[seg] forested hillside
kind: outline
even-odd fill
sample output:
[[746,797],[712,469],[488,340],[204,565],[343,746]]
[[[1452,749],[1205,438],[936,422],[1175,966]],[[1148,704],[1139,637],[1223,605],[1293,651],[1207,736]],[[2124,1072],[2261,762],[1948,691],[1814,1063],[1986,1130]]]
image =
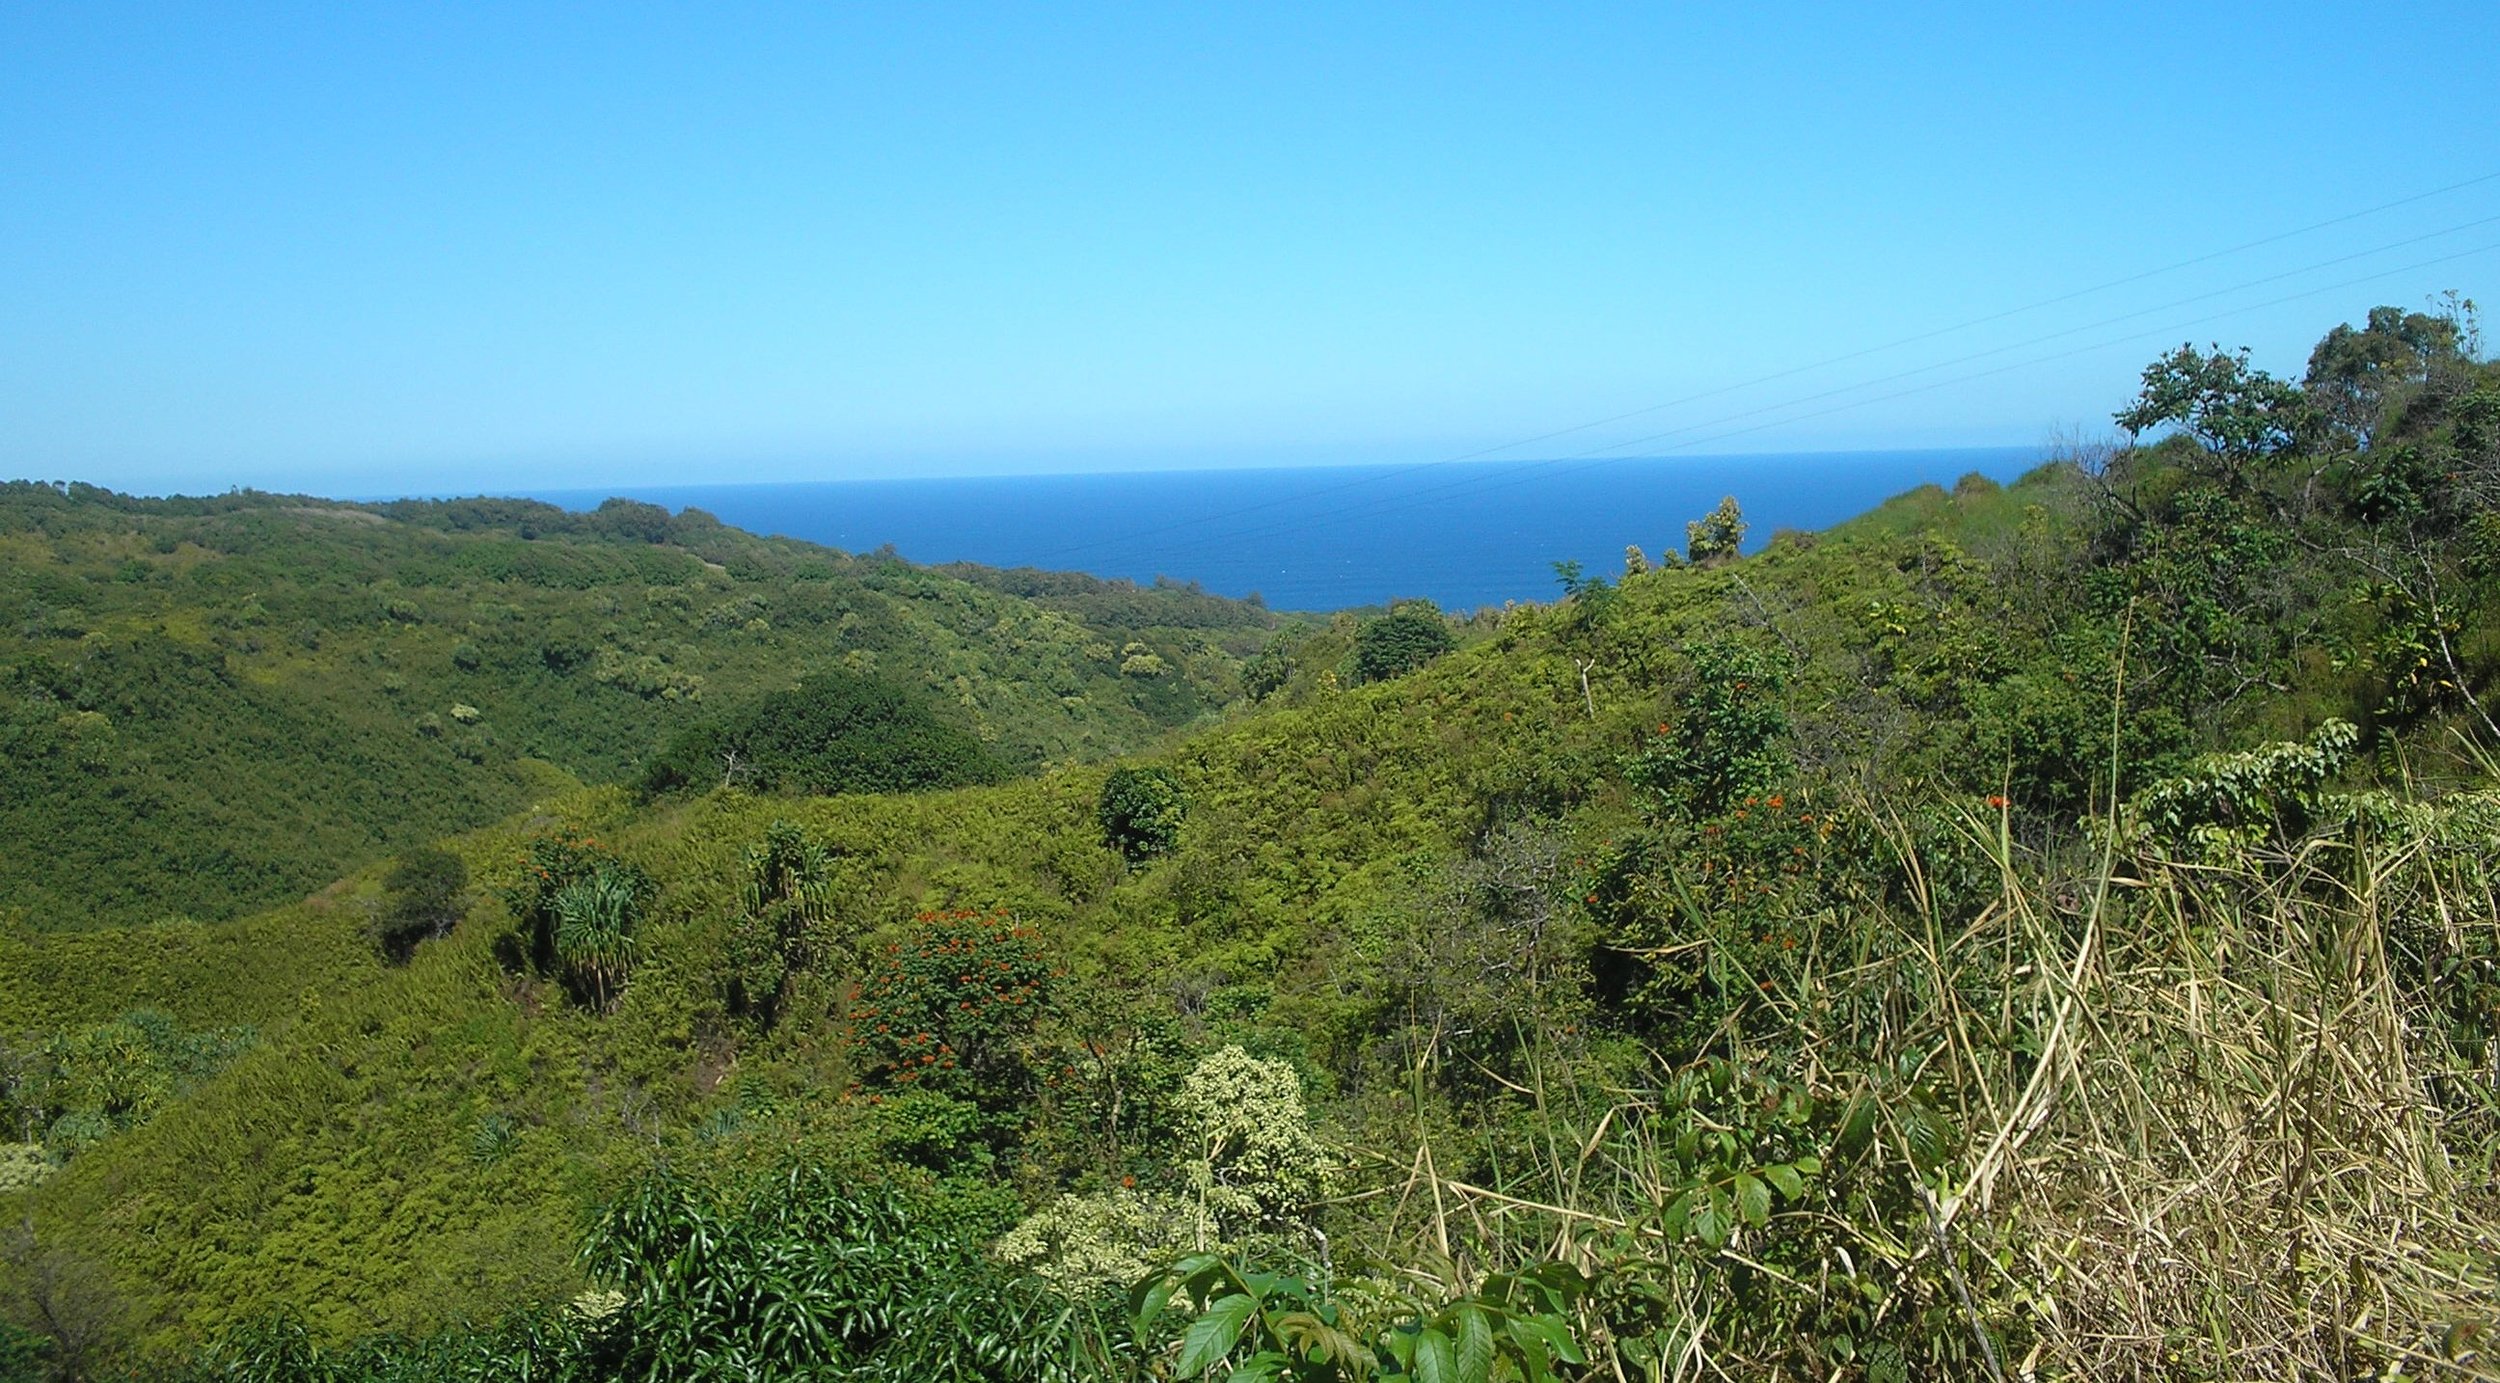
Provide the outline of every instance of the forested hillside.
[[[2132,443],[2052,463],[2006,488],[1976,477],[1740,558],[1732,506],[1615,580],[1568,569],[1557,601],[1455,626],[1419,608],[1298,629],[1240,671],[1257,706],[1127,760],[916,793],[782,796],[743,782],[540,790],[526,810],[441,842],[451,864],[375,863],[310,899],[229,923],[0,938],[14,1235],[0,1301],[26,1376],[227,1378],[1740,1379],[2489,1377],[2500,1279],[2500,383],[2462,306],[2336,329],[2296,383],[2192,347],[2157,360],[2118,421]],[[399,959],[373,922],[443,908]],[[1005,720],[994,739],[1033,761],[1063,747]],[[450,638],[430,610],[371,644]],[[689,619],[738,588],[690,576]],[[480,666],[528,666],[516,634]]]
[[[0,916],[40,929],[226,916],[300,896],[390,850],[493,821],[566,782],[629,782],[673,739],[741,715],[810,674],[846,674],[988,746],[971,777],[1138,749],[1237,696],[1239,660],[1259,650],[1274,619],[1263,610],[1186,589],[958,568],[943,572],[740,533],[707,518],[619,500],[583,515],[528,501],[471,500],[363,505],[250,493],[203,499],[143,500],[85,487],[13,483],[0,497],[0,738],[11,770],[0,785],[0,835],[31,845],[0,855]],[[715,782],[736,763],[701,765]]]

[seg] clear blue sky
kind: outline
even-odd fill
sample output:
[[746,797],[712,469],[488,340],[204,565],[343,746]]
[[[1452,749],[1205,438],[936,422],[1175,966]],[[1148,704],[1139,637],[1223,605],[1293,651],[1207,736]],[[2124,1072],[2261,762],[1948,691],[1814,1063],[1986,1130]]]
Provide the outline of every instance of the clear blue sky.
[[[1752,380],[2500,170],[2500,4],[2024,6],[1352,5],[66,5],[0,2],[0,476],[75,478],[148,491],[253,485],[354,493],[974,471],[1434,459]],[[2164,340],[2244,342],[2282,372],[2333,322],[2449,287],[2500,299],[2500,230],[2499,179],[2188,269],[1503,455],[2034,443],[2058,428],[2100,429]],[[2368,274],[2388,276],[2250,312],[2236,309]],[[1878,387],[1866,381],[1987,351],[1999,353]]]

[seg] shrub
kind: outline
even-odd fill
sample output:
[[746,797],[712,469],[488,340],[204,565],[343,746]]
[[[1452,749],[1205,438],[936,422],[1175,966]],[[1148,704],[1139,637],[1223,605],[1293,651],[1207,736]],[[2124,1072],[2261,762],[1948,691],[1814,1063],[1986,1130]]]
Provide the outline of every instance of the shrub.
[[1740,554],[1746,527],[1736,500],[1729,495],[1709,515],[1687,524],[1686,558],[1695,565],[1709,565],[1733,559]]
[[1195,1199],[1220,1236],[1235,1241],[1264,1226],[1298,1219],[1331,1183],[1337,1165],[1311,1132],[1299,1076],[1286,1061],[1256,1058],[1235,1044],[1203,1057],[1185,1079],[1176,1101],[1186,1133],[1192,1140],[1185,1175]]
[[614,1337],[615,1377],[840,1378],[915,1383],[922,1380],[1007,1378],[1057,1380],[1076,1376],[1068,1356],[1076,1317],[1049,1295],[1007,1278],[982,1260],[973,1246],[897,1195],[821,1168],[797,1167],[749,1184],[714,1188],[665,1174],[651,1178],[604,1213],[582,1256],[593,1277],[620,1292],[623,1301],[601,1323]]
[[1688,644],[1682,649],[1689,667],[1688,682],[1652,741],[1627,765],[1627,775],[1667,817],[1690,821],[1722,813],[1743,796],[1768,792],[1790,771],[1784,743],[1791,725],[1782,698],[1787,672],[1786,660],[1729,641]]
[[1080,1296],[1128,1286],[1184,1251],[1209,1247],[1202,1208],[1183,1196],[1124,1187],[1089,1195],[1063,1195],[1025,1219],[993,1246],[993,1256],[1004,1265],[1033,1273],[1071,1296]]
[[771,791],[808,795],[920,791],[991,782],[1004,776],[1005,768],[976,735],[951,720],[922,695],[867,676],[830,670],[812,675],[795,688],[768,695],[747,712],[698,726],[675,737],[644,771],[642,787],[651,794],[701,790],[742,776]]
[[1358,682],[1387,681],[1415,670],[1455,647],[1454,638],[1438,611],[1427,602],[1412,602],[1395,608],[1389,614],[1363,623],[1355,633],[1352,669]]
[[602,848],[596,840],[569,830],[534,840],[522,856],[520,873],[500,892],[515,920],[524,959],[541,973],[560,976],[578,999],[600,1010],[610,1006],[630,971],[635,948],[634,932],[658,888],[647,873]]
[[767,1029],[775,1020],[792,974],[810,965],[821,939],[816,934],[832,913],[832,853],[791,822],[776,820],[768,828],[764,839],[746,853],[740,915],[733,924],[730,947],[732,1008],[756,1018]]
[[50,1364],[52,1353],[50,1342],[43,1337],[0,1320],[0,1383],[37,1383],[51,1376]]
[[1177,779],[1170,770],[1159,767],[1115,769],[1108,777],[1098,802],[1097,817],[1107,842],[1132,862],[1169,852],[1176,846],[1186,810]]
[[[0,1143],[0,1195],[33,1187],[50,1174],[54,1166],[40,1143]],[[4,1371],[0,1371],[0,1381],[10,1376]]]
[[2174,847],[2192,845],[2208,856],[2223,858],[2272,838],[2297,836],[2316,814],[2325,784],[2342,768],[2358,745],[2359,731],[2349,722],[2329,719],[2304,742],[2280,742],[2245,751],[2216,753],[2198,757],[2179,774],[2148,786],[2132,801],[2127,823],[2151,843]]
[[56,1161],[66,1159],[121,1130],[139,1124],[219,1070],[258,1039],[250,1027],[187,1030],[163,1013],[138,1009],[106,1022],[54,1034],[45,1040],[10,1100],[28,1134],[40,1127],[47,1155]]
[[957,911],[920,913],[906,937],[889,945],[850,1015],[866,1059],[866,1079],[889,1090],[930,1090],[962,1098],[994,1113],[1015,1107],[1033,1085],[1026,1047],[1041,1017],[1053,1005],[1055,977],[1035,932],[1004,912]]
[[1253,701],[1263,700],[1286,686],[1296,669],[1296,662],[1286,641],[1281,637],[1272,640],[1245,664],[1242,672],[1244,692]]
[[425,848],[404,853],[383,880],[387,899],[374,924],[374,936],[387,959],[404,963],[419,942],[448,934],[465,914],[466,866],[458,856],[439,849]]

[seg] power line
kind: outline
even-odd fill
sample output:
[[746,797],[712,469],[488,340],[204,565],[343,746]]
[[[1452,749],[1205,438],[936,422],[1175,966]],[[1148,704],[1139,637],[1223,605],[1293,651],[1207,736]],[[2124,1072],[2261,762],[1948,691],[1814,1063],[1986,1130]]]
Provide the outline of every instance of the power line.
[[[1532,469],[1618,450],[1626,446],[1638,445],[1771,413],[1781,412],[1824,400],[1988,358],[2030,348],[2160,313],[2170,312],[2179,308],[2316,272],[2320,270],[2488,225],[2500,220],[2500,216],[2488,216],[2450,226],[2437,230],[2318,261],[2293,269],[2261,276],[2223,288],[2192,295],[2135,311],[2120,314],[2076,327],[2067,328],[2007,344],[1968,353],[1964,355],[1821,391],[1816,393],[1763,405],[1704,421],[1690,424],[1603,447],[1566,456],[1524,463],[1527,467]],[[1037,555],[1036,560],[1046,562],[1077,553],[1158,537],[1288,505],[1306,507],[1312,499],[1365,486],[1379,484],[1425,471],[1453,465],[1489,454],[1484,451],[1465,456],[1420,463],[1370,475],[1286,497],[1240,506],[1233,509],[1130,532],[1113,538],[1100,539],[1069,545]],[[1670,403],[1615,416],[1611,418],[1550,434],[1545,437],[1557,436],[1659,411],[1678,404],[1733,391],[1748,384],[1709,391]],[[2279,301],[2288,301],[2388,276],[2438,264],[2465,255],[2455,255],[2432,260],[2400,270],[2389,271],[2321,289],[2307,291]],[[1471,488],[1471,478],[1462,478],[1442,486],[1408,495],[1394,497],[1398,504],[1407,504],[1447,492],[1468,492]],[[1742,435],[1801,419],[1785,418],[1754,428],[1748,428],[1726,436]],[[2287,232],[2259,241],[2248,242],[2250,246],[2272,243],[2304,232]],[[2219,251],[2190,261],[2182,261],[2181,266],[2208,261],[2236,251]],[[2372,213],[2362,212],[2317,224],[2321,226],[2341,223]],[[2169,270],[2152,271],[2114,282],[2134,282]],[[2080,290],[2049,302],[2067,301],[2098,290]],[[1820,366],[1804,366],[1768,378],[1788,377]],[[2031,309],[2025,308],[1997,314],[1983,320],[1995,320]],[[1890,347],[1878,347],[1836,359],[1856,358]],[[2182,330],[2197,323],[2187,323],[2160,329],[2163,333],[2174,330]],[[2500,178],[2500,174],[2494,174],[2456,187]],[[1927,339],[1959,328],[1948,328],[1916,339]],[[1870,403],[1904,395],[1896,394],[1860,401]],[[2220,315],[2227,316],[2256,308],[2240,308]],[[2427,193],[2404,201],[2417,201],[2438,193]],[[1247,533],[1255,534],[1273,531],[1268,529],[1251,529]],[[1926,392],[1925,388],[1904,391],[1909,393]],[[1804,415],[1804,417],[1824,416],[1823,412]],[[1498,452],[1508,447],[1490,449]],[[2480,251],[2467,251],[2466,256]],[[1968,378],[1988,377],[1984,374]],[[2386,205],[2403,205],[2399,202]],[[2086,349],[2102,349],[2097,346]]]
[[1258,502],[1113,539],[1077,544],[1037,555],[1042,562],[1128,540],[1214,523],[1326,495],[1383,483],[1423,470],[1477,460],[1508,451],[1792,377],[2070,301],[2379,214],[2500,179],[2499,170],[2130,275],[1966,321],[1603,418],[1473,451],[1356,477],[1290,498]]
[[1921,366],[1773,404],[1765,405],[1725,418],[1651,435],[1649,440],[1808,403],[2035,346],[2255,288],[2465,231],[2500,222],[2499,214],[2317,262],[2295,269],[2247,280],[2234,285],[2020,341],[1976,351],[1944,361]]
[[2499,171],[2436,189],[2127,276],[1997,312],[1728,385],[1720,386],[1673,400],[1476,452],[1455,460],[1470,460],[1698,401],[1735,392],[1948,335],[2153,278],[2453,192],[2499,179]]
[[[1668,450],[1681,450],[1752,434],[1796,422],[1967,383],[2205,325],[2212,322],[2500,250],[2500,242],[2493,243],[2156,328],[2149,329],[2039,357],[1926,384],[1672,444]],[[1406,496],[1384,497],[1371,508],[1338,510],[1331,519],[1371,517],[1439,497],[1482,493],[1569,474],[1629,458],[1604,454],[1753,415],[1747,413],[1637,438],[1567,456],[1506,467],[1494,478],[1477,478]],[[1258,537],[1300,525],[1283,524],[1245,530],[1237,536]]]

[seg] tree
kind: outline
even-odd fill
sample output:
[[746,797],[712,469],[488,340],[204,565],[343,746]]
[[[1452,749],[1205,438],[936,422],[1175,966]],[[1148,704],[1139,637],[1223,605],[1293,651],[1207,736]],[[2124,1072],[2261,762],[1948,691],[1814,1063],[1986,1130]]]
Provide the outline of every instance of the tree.
[[1254,701],[1263,700],[1288,684],[1297,666],[1287,635],[1277,635],[1244,665],[1242,673],[1245,694]]
[[1356,632],[1353,665],[1358,682],[1387,681],[1414,670],[1455,647],[1455,640],[1435,606],[1422,600],[1398,604],[1389,614],[1363,623]]
[[659,889],[648,874],[601,847],[596,840],[569,830],[534,840],[523,857],[521,874],[502,890],[502,898],[518,925],[518,942],[528,964],[540,972],[560,976],[578,1000],[602,1012],[612,1004],[630,972],[637,949],[635,929]]
[[1038,1023],[1055,1008],[1059,976],[1036,931],[1005,912],[967,910],[921,913],[901,939],[889,944],[860,991],[850,1016],[858,1030],[863,1078],[891,1093],[930,1092],[967,1101],[991,1115],[1012,1115],[1031,1098],[1036,1078],[1030,1049]]
[[792,975],[813,963],[819,929],[831,918],[833,855],[795,824],[777,819],[768,828],[764,839],[746,853],[740,915],[733,926],[730,956],[733,971],[731,1003],[769,1029],[777,1016]]
[[1177,778],[1165,767],[1117,768],[1108,777],[1098,803],[1097,817],[1108,843],[1132,863],[1168,852],[1176,845],[1186,809]]
[[2303,383],[2306,393],[2326,419],[2367,449],[2378,431],[2390,403],[2405,387],[2422,385],[2442,366],[2467,363],[2475,304],[2459,298],[2443,314],[2409,313],[2390,305],[2372,308],[2360,329],[2341,323],[2321,339],[2311,354]]
[[605,1012],[621,991],[637,950],[635,931],[647,887],[636,871],[604,866],[559,888],[551,901],[556,920],[554,948],[574,989],[597,1011]]
[[2234,487],[2244,484],[2254,471],[2295,449],[2310,415],[2309,402],[2298,387],[2251,367],[2246,347],[2234,353],[2215,345],[2208,354],[2187,343],[2145,367],[2138,399],[2114,418],[2132,439],[2168,426],[2193,440],[2203,452],[2202,471]]
[[466,912],[467,867],[458,856],[436,848],[422,848],[402,855],[382,882],[388,898],[374,924],[374,935],[385,956],[394,963],[405,962],[421,941],[449,934]]
[[1794,768],[1787,746],[1791,728],[1783,694],[1790,667],[1786,658],[1722,639],[1685,645],[1682,651],[1689,670],[1668,720],[1660,724],[1657,735],[1627,767],[1631,782],[1652,794],[1661,812],[1673,819],[1696,821],[1726,812],[1746,794],[1767,792]]
[[1733,559],[1740,554],[1742,542],[1747,528],[1736,499],[1728,495],[1707,517],[1687,523],[1686,557],[1694,565],[1710,565]]
[[743,774],[767,790],[806,795],[917,791],[997,781],[1006,770],[986,745],[918,691],[844,671],[828,670],[808,676],[797,687],[769,694],[748,711],[692,727],[675,736],[644,770],[641,787],[654,795],[724,786]]
[[612,496],[603,502],[590,517],[590,526],[595,531],[619,538],[651,544],[667,543],[671,535],[671,518],[668,510],[658,505]]

